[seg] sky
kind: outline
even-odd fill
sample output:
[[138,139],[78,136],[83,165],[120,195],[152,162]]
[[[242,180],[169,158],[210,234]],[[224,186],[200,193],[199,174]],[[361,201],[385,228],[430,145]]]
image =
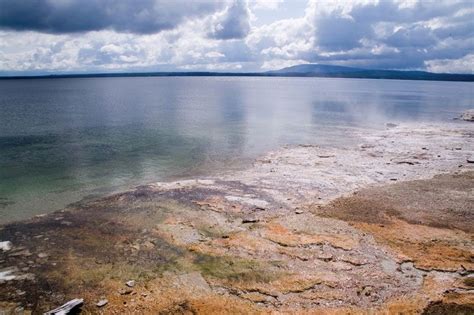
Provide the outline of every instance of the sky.
[[21,74],[102,72],[199,71],[257,72],[277,69],[298,64],[313,63],[349,66],[373,69],[424,70],[434,72],[459,73],[474,73],[474,0],[227,0],[4,0],[0,0],[0,75]]

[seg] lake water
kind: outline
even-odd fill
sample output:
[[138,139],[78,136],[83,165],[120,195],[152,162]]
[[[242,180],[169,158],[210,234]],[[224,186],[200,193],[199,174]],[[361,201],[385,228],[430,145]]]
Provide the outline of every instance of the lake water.
[[0,222],[7,222],[62,208],[69,203],[150,182],[213,173],[226,169],[243,167],[259,154],[285,144],[306,143],[325,145],[344,145],[351,142],[351,128],[383,128],[386,122],[415,121],[450,121],[466,108],[474,108],[473,83],[345,79],[299,78],[203,77],[138,77],[134,78],[79,78],[55,79],[0,80]]

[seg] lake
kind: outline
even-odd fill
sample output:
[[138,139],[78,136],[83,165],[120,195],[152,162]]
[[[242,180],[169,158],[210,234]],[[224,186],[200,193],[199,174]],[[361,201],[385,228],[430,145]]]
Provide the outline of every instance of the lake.
[[322,145],[347,145],[353,143],[351,131],[355,128],[381,129],[388,122],[421,121],[450,121],[465,109],[474,108],[473,83],[451,82],[309,78],[206,77],[116,77],[112,78],[80,78],[0,80],[0,223],[28,218],[34,215],[60,209],[70,203],[93,198],[148,182],[211,174],[225,170],[244,167],[260,154],[286,144],[308,143]]

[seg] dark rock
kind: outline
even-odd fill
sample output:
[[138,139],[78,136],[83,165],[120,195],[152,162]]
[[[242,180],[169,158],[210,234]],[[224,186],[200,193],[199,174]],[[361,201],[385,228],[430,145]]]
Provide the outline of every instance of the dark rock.
[[248,217],[250,218],[246,218],[242,219],[242,223],[256,223],[260,221],[259,219],[255,218]]
[[127,287],[128,288],[123,288],[119,290],[119,294],[123,295],[127,295],[132,293],[133,291],[132,289]]

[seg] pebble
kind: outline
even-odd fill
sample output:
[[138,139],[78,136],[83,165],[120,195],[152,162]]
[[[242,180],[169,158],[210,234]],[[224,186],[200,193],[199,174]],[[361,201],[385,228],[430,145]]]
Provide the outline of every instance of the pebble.
[[259,222],[259,219],[253,218],[244,218],[243,220],[242,218],[242,223],[255,223]]
[[96,304],[97,307],[102,307],[106,305],[107,303],[108,305],[108,300],[106,299],[103,299],[99,300]]
[[296,209],[295,212],[296,214],[300,214],[304,213],[304,211],[300,209]]
[[126,285],[131,288],[132,287],[134,287],[135,283],[135,281],[133,280],[129,280],[131,281],[128,281],[127,280]]
[[474,156],[470,156],[472,157],[467,158],[467,163],[474,163]]
[[119,290],[119,294],[123,295],[127,295],[132,293],[134,291],[130,288],[123,288]]
[[39,253],[36,255],[40,258],[45,258],[49,256],[45,253]]

